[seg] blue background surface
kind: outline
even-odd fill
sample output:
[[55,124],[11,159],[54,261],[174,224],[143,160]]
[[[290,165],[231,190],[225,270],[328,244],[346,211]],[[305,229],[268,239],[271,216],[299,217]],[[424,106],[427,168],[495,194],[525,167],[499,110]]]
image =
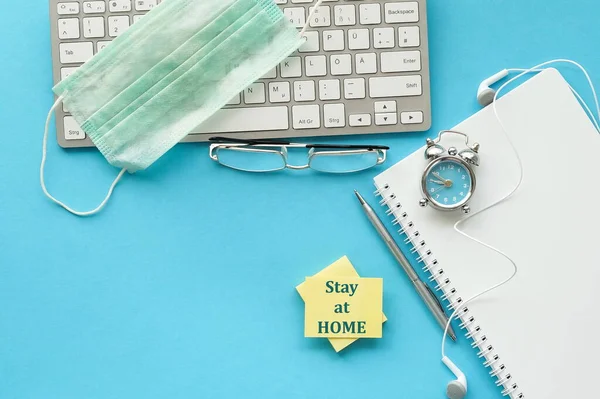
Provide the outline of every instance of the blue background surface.
[[[351,191],[356,188],[374,203],[372,178],[385,168],[350,176],[329,176],[307,172],[252,175],[221,168],[207,158],[207,145],[179,145],[148,170],[123,179],[107,208],[97,217],[76,219],[48,201],[41,193],[38,179],[43,123],[53,101],[47,0],[2,1],[0,32],[0,265],[0,398],[9,398],[262,398],[444,398],[445,385],[453,376],[439,361],[440,330],[362,213]],[[453,125],[478,110],[474,92],[482,79],[505,67],[527,67],[554,57],[570,57],[583,63],[596,80],[600,77],[600,60],[598,56],[600,3],[594,0],[428,1],[434,126],[429,133],[355,138],[350,141],[390,144],[388,167],[422,145],[426,136]],[[361,275],[385,278],[384,310],[388,318],[382,340],[361,340],[337,355],[325,340],[303,339],[303,304],[293,287],[343,255],[348,255]],[[95,150],[67,151],[58,148],[51,132],[47,176],[49,190],[78,209],[94,208],[116,173]],[[469,398],[499,399],[501,395],[464,338],[448,351],[469,377]],[[575,86],[585,92],[584,80],[569,69],[560,69]]]

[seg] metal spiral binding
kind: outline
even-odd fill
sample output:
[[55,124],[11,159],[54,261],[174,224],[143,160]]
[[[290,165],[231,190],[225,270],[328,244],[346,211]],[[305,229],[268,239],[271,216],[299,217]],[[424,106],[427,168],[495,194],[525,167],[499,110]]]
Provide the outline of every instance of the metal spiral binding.
[[[403,208],[389,184],[384,184],[375,191],[376,195],[381,196],[380,205],[388,207],[386,214],[394,217],[393,225],[399,226],[398,233],[405,236],[404,242],[412,244],[411,253],[417,254],[417,261],[424,264],[422,269],[429,274],[429,281],[435,284],[435,291],[440,293],[441,299],[448,302],[448,310],[453,311],[462,305],[463,299],[457,292],[450,279],[446,274],[435,257],[432,249],[428,247],[426,242],[410,217]],[[465,337],[470,340],[473,348],[478,348],[477,357],[482,358],[484,367],[489,368],[489,375],[496,379],[495,384],[504,388],[501,392],[503,396],[508,396],[512,399],[524,399],[525,395],[520,391],[518,386],[513,380],[505,365],[489,341],[488,337],[483,333],[483,329],[477,322],[475,317],[471,315],[469,310],[466,306],[458,313],[457,318],[461,321],[460,328],[465,331]]]

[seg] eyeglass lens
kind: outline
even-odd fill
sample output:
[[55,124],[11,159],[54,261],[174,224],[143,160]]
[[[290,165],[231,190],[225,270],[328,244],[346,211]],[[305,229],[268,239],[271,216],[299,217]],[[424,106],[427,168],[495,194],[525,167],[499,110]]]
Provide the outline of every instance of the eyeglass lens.
[[217,155],[219,163],[225,166],[242,171],[255,172],[270,172],[284,169],[286,166],[286,162],[281,152],[272,150],[262,150],[258,151],[253,149],[230,147],[222,147],[217,150]]
[[377,165],[379,155],[377,151],[359,150],[360,151],[332,152],[316,152],[311,155],[309,164],[312,169],[322,172],[329,173],[350,173],[365,170]]

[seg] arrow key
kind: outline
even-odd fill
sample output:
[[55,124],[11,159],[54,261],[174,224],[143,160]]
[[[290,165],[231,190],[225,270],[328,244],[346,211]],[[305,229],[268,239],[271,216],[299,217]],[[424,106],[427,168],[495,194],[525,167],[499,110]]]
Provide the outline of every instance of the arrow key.
[[381,113],[375,114],[375,124],[379,126],[386,125],[395,125],[398,123],[397,119],[397,115],[394,111],[394,113]]
[[395,113],[397,109],[396,102],[397,101],[378,101],[374,103],[374,107],[375,113]]
[[412,111],[410,112],[402,112],[401,115],[401,123],[404,124],[419,124],[423,123],[423,112],[419,111]]
[[349,116],[349,125],[352,127],[358,127],[371,126],[372,122],[371,114],[355,114]]

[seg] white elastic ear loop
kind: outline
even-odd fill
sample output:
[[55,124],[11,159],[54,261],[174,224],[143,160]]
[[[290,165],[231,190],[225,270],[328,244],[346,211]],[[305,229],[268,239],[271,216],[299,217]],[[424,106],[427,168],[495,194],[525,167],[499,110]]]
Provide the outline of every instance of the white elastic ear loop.
[[111,185],[105,198],[98,207],[90,211],[83,212],[77,211],[71,208],[51,195],[48,191],[45,184],[44,171],[46,161],[47,149],[47,141],[50,122],[55,109],[62,103],[64,97],[60,96],[51,108],[47,117],[43,139],[42,153],[42,157],[40,169],[40,181],[41,187],[44,193],[50,200],[59,205],[69,212],[77,216],[88,216],[93,215],[102,210],[110,198],[115,187],[126,171],[125,168],[121,170]]
[[[504,280],[467,299],[464,303],[453,311],[446,324],[441,344],[441,350],[442,358],[445,358],[445,343],[449,327],[458,312],[466,308],[469,303],[487,293],[507,283],[514,278],[518,271],[517,265],[515,261],[502,251],[466,233],[459,228],[461,224],[475,216],[503,202],[512,196],[518,189],[522,183],[524,174],[522,161],[514,144],[511,140],[504,125],[497,112],[496,101],[499,94],[507,85],[527,74],[533,72],[539,72],[543,70],[545,66],[556,63],[568,63],[576,66],[584,73],[591,89],[596,107],[596,114],[600,120],[600,106],[594,85],[588,73],[585,68],[575,61],[564,59],[555,59],[540,64],[529,69],[509,69],[509,71],[520,71],[521,73],[505,82],[496,92],[493,103],[493,111],[501,127],[517,158],[520,172],[519,180],[516,186],[506,195],[496,202],[476,212],[461,220],[457,221],[454,225],[454,230],[467,238],[472,240],[485,247],[492,250],[506,258],[513,265],[513,272]],[[570,86],[571,89],[578,99],[585,107],[599,133],[600,129],[598,122],[581,96]]]
[[311,18],[312,18],[321,4],[322,4],[323,0],[318,0],[315,5],[310,12],[307,20],[303,28],[300,32],[300,36],[303,37],[306,31],[310,25]]

